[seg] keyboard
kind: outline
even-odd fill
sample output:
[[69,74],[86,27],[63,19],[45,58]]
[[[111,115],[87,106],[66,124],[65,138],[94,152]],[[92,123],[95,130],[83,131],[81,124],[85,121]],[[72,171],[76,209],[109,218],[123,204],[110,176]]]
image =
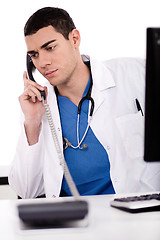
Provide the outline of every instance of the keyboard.
[[148,194],[136,196],[132,196],[116,198],[110,202],[110,204],[112,207],[120,209],[128,212],[135,213],[143,212],[156,211],[160,211],[160,193],[151,193],[153,194]]

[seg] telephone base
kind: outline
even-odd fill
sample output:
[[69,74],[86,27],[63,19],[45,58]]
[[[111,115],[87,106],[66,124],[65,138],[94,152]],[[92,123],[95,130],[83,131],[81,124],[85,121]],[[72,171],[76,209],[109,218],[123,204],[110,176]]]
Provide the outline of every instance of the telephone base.
[[18,211],[19,217],[22,221],[25,224],[30,226],[39,227],[61,227],[66,225],[66,224],[80,220],[82,220],[87,216],[88,212],[88,203],[85,201],[74,200],[76,201],[53,202],[41,203],[36,203],[22,204],[18,205]]

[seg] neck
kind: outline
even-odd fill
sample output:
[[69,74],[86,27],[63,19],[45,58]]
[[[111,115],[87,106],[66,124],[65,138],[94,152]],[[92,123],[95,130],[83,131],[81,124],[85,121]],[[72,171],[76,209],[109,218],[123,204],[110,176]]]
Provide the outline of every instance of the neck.
[[76,66],[76,67],[70,79],[65,86],[59,86],[57,87],[59,95],[64,96],[71,100],[74,104],[78,106],[79,102],[81,99],[89,79],[90,72],[87,66],[83,63],[82,59],[81,59]]

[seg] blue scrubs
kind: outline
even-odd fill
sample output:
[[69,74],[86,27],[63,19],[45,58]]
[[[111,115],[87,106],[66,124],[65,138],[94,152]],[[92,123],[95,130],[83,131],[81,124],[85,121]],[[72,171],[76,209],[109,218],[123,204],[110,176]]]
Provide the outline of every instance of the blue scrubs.
[[[115,193],[110,177],[110,165],[107,152],[98,140],[94,134],[90,126],[87,134],[81,146],[86,143],[88,147],[86,149],[80,150],[79,148],[75,149],[68,147],[64,152],[64,156],[68,166],[71,174],[81,196],[82,195],[112,194]],[[67,98],[62,96],[58,96],[58,101],[60,113],[62,128],[63,137],[67,138],[69,142],[71,142],[73,146],[77,146],[77,115],[78,107],[71,101]],[[79,131],[80,140],[81,140],[87,127],[88,119],[89,100],[85,100],[82,105],[80,116]],[[63,179],[61,192],[61,196],[70,196],[71,194],[67,183],[64,177]],[[91,80],[90,77],[85,90],[83,96],[86,96],[90,85]]]

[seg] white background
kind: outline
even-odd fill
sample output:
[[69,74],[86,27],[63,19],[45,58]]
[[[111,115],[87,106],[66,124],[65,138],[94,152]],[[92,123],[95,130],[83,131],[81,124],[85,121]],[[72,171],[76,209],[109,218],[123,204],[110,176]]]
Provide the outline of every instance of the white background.
[[23,90],[23,80],[22,76],[25,69],[25,63],[26,49],[23,34],[23,28],[25,23],[32,13],[42,7],[50,6],[59,7],[66,9],[73,19],[77,28],[81,34],[81,53],[85,53],[99,59],[106,59],[118,57],[138,57],[145,58],[146,40],[146,28],[160,26],[160,4],[159,0],[111,0],[58,0],[7,0],[0,3],[1,14],[0,15],[0,81],[0,107],[1,111],[0,118],[0,167],[8,166],[13,159],[20,129],[19,128],[20,106],[19,108],[18,97]]

